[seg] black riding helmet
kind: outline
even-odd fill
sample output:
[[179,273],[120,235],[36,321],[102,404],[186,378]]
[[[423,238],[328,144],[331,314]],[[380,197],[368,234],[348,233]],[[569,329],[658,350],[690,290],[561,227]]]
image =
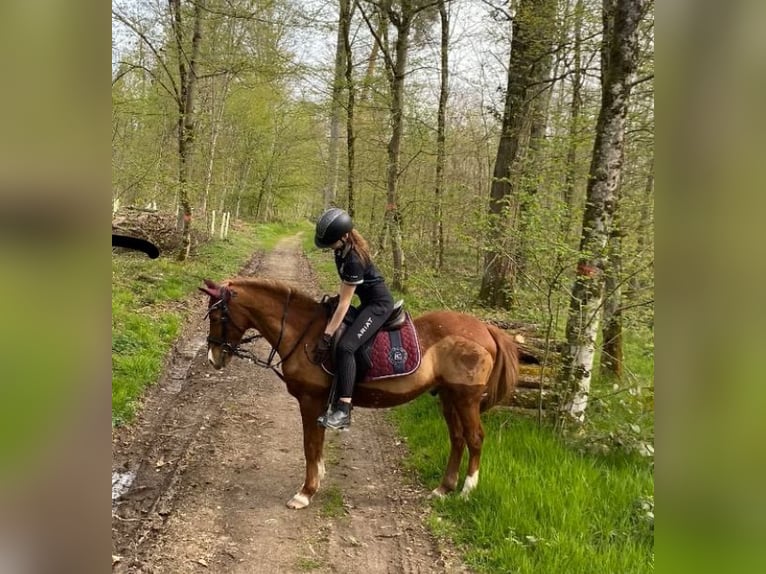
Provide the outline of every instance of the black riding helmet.
[[347,212],[339,208],[334,207],[326,210],[317,220],[315,234],[315,245],[320,248],[329,248],[346,234],[353,229],[353,223],[351,218]]

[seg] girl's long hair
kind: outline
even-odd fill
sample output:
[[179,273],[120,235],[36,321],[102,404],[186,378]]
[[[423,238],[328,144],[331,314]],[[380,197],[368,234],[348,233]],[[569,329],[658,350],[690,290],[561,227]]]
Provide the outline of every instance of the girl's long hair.
[[348,240],[354,249],[361,258],[366,266],[370,265],[371,261],[371,257],[368,243],[360,233],[356,229],[352,229],[348,235]]

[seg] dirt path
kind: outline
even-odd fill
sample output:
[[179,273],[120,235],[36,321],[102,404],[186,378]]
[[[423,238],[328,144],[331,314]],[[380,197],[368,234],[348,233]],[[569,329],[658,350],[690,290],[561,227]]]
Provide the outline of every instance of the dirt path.
[[[465,572],[451,549],[431,536],[424,527],[426,490],[412,484],[400,469],[405,450],[381,411],[356,409],[350,433],[329,433],[325,451],[328,473],[310,507],[294,511],[284,505],[303,482],[303,452],[298,405],[274,374],[237,359],[218,373],[207,366],[205,349],[206,323],[201,321],[205,303],[201,295],[190,311],[192,318],[169,362],[160,383],[149,391],[138,422],[113,434],[113,466],[116,471],[136,474],[131,487],[113,506],[113,572],[187,573],[192,572],[272,573],[276,572],[359,573],[426,573]],[[283,240],[267,257],[252,259],[242,275],[258,275],[298,283],[305,290],[320,295],[305,284],[312,275],[307,261],[300,254],[299,237]]]

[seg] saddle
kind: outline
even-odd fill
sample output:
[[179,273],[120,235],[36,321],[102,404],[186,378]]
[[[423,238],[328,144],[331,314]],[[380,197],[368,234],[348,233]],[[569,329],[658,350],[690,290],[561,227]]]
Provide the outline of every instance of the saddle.
[[[356,353],[357,373],[356,382],[402,376],[412,373],[420,364],[420,348],[415,328],[410,315],[404,311],[404,300],[399,300],[394,305],[391,315],[372,339],[363,345]],[[352,306],[347,313],[333,340],[332,352],[327,360],[321,365],[328,374],[334,375],[334,361],[337,343],[349,326],[353,323],[359,312],[357,308]],[[338,301],[333,298],[324,303],[328,306],[328,315],[332,314]]]

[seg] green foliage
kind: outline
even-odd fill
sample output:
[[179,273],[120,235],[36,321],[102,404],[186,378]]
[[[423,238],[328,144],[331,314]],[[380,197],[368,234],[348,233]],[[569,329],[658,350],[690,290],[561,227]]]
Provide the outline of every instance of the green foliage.
[[[640,457],[618,454],[599,456],[581,454],[571,449],[548,428],[539,428],[530,421],[500,412],[491,412],[484,416],[485,437],[479,486],[466,501],[454,495],[435,502],[431,522],[440,533],[450,535],[462,548],[469,566],[483,572],[571,572],[576,573],[649,572],[653,570],[653,483],[651,470]],[[407,462],[429,489],[439,484],[449,450],[448,437],[436,398],[426,396],[394,410],[392,415],[406,438],[411,454]]]
[[164,255],[156,260],[151,260],[142,255],[126,254],[112,255],[112,417],[114,425],[131,421],[143,390],[157,380],[165,358],[177,336],[185,314],[185,301],[194,294],[204,278],[219,280],[236,274],[256,248],[272,247],[277,237],[293,231],[294,227],[276,225],[258,226],[237,223],[231,227],[228,239],[204,244],[194,258],[182,263],[177,262],[172,254]]
[[[294,16],[294,4],[289,0],[277,0],[253,5],[259,18],[235,18],[232,5],[209,1],[202,17],[194,134],[193,155],[188,159],[190,200],[195,210],[228,210],[258,221],[291,220],[299,213],[296,204],[308,204],[324,171],[318,141],[324,138],[320,105],[298,95],[291,85],[302,66],[286,48],[285,31]],[[113,146],[113,199],[119,198],[123,206],[156,202],[161,209],[175,209],[178,180],[178,97],[173,88],[179,85],[178,50],[174,35],[168,28],[167,5],[145,5],[139,10],[116,4],[116,30],[137,40],[134,44],[120,43],[119,63],[113,70],[112,102]],[[190,5],[182,3],[184,50],[189,50],[192,16]],[[153,47],[138,39],[135,30],[141,30]]]

